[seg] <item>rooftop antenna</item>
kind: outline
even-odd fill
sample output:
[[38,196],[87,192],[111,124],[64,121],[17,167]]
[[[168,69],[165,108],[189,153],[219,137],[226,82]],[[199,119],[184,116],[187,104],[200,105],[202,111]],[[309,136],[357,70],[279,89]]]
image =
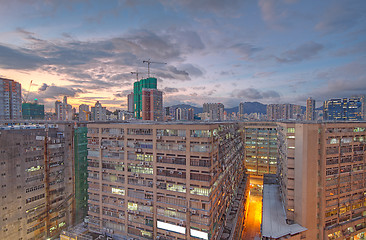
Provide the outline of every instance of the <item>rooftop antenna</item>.
[[148,69],[148,78],[150,78],[150,65],[151,63],[158,64],[166,64],[168,63],[160,62],[154,62],[150,60],[152,59],[147,59],[149,60],[143,60],[143,63],[147,63]]

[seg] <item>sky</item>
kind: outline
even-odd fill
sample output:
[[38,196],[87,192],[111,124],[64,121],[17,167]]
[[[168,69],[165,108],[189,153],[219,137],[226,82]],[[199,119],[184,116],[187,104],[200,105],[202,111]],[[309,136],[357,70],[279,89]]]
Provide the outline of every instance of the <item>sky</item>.
[[94,105],[97,100],[110,110],[127,108],[127,94],[131,92],[136,76],[130,73],[139,71],[139,78],[147,78],[147,65],[142,61],[149,60],[167,64],[151,63],[151,75],[158,78],[158,88],[164,92],[164,107],[182,103],[200,107],[206,102],[221,102],[227,107],[237,107],[240,102],[287,103],[305,105],[308,97],[315,99],[319,107],[326,98],[347,97],[366,93],[366,1],[360,0],[173,0],[65,0],[61,1],[43,0],[0,0],[0,77],[9,78],[22,83],[22,94],[30,99],[37,98],[50,112],[54,106],[54,102],[68,95],[68,102],[76,107],[80,104]]

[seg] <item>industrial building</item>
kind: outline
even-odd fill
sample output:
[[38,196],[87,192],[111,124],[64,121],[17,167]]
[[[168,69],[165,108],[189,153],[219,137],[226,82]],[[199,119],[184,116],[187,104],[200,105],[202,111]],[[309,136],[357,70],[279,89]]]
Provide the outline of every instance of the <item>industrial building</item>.
[[65,124],[21,125],[0,125],[0,181],[1,185],[0,198],[0,239],[25,239],[30,240],[54,238],[64,229],[72,224],[73,220],[74,203],[73,154],[73,124]]
[[[312,239],[352,239],[357,240],[366,238],[366,179],[365,157],[366,122],[344,122],[342,123],[279,123],[278,136],[279,163],[278,168],[278,187],[264,187],[262,235],[266,239]],[[270,221],[264,222],[268,218],[270,209],[264,206],[275,206],[274,199],[280,199],[284,209],[284,214],[287,226],[282,224],[280,228],[274,228]],[[293,229],[293,224],[300,225]],[[267,198],[266,193],[273,197]]]
[[205,124],[183,123],[143,123],[122,123],[118,124],[106,123],[94,123],[88,125],[88,159],[89,205],[88,218],[89,231],[102,233],[117,239],[122,239],[127,236],[132,239],[240,239],[246,210],[245,204],[249,181],[246,176],[243,163],[243,143],[241,139],[239,124],[235,123],[219,123]]
[[240,122],[240,128],[242,129],[244,145],[245,165],[247,174],[258,176],[262,176],[265,174],[276,174],[277,170],[277,159],[278,155],[277,150],[277,123],[269,122]]

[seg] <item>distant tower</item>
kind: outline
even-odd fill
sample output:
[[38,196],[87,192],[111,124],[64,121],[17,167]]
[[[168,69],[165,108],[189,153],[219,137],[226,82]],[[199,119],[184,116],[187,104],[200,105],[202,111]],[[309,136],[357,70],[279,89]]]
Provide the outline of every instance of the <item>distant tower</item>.
[[129,95],[128,93],[127,99],[128,97],[127,101],[128,99],[128,111],[130,112],[134,112],[134,94],[132,91]]
[[309,121],[314,121],[315,119],[315,100],[310,97],[307,99],[306,108],[306,120]]
[[243,119],[244,115],[244,103],[242,102],[240,102],[239,107],[239,118],[242,119]]

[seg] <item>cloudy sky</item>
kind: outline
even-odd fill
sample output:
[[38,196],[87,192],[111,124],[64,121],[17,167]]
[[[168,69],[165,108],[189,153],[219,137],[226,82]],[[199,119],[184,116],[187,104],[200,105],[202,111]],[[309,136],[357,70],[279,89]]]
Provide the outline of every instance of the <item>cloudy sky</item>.
[[96,100],[111,109],[126,109],[126,94],[132,90],[132,85],[136,78],[131,72],[137,70],[142,78],[147,76],[147,66],[141,61],[149,59],[168,64],[151,64],[151,73],[158,78],[158,88],[164,91],[164,106],[183,103],[201,106],[205,102],[223,102],[227,108],[237,106],[240,101],[258,101],[264,103],[292,103],[304,105],[307,98],[311,96],[318,101],[317,107],[327,98],[366,94],[366,1],[362,0],[170,0],[110,0],[106,1],[68,0],[59,1],[41,0],[0,0],[0,76],[21,82],[24,92],[28,91],[30,81],[34,80],[28,99],[37,98],[46,105],[47,111],[52,109],[54,101],[66,95],[73,106],[83,103],[94,105]]

